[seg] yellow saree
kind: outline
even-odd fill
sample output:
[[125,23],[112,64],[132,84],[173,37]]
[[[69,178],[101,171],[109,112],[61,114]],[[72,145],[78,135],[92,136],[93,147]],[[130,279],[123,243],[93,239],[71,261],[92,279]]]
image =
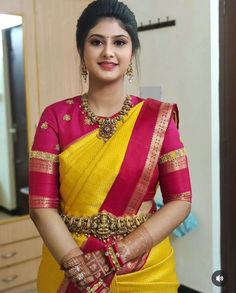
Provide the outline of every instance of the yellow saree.
[[[120,171],[126,156],[126,152],[136,123],[145,102],[141,102],[131,109],[124,122],[119,122],[116,132],[109,141],[105,142],[97,138],[98,130],[95,130],[87,134],[70,145],[60,153],[59,157],[61,208],[62,213],[73,216],[88,217],[99,213]],[[110,288],[112,293],[124,293],[128,292],[137,293],[173,293],[177,292],[178,283],[175,271],[174,256],[173,251],[168,238],[152,249],[144,266],[138,271],[122,275],[116,275],[111,283]],[[64,280],[64,274],[46,247],[44,245],[42,261],[40,265],[38,277],[38,293],[53,293],[57,292]],[[83,246],[86,242],[88,238],[84,235],[78,235],[72,234],[79,247]]]

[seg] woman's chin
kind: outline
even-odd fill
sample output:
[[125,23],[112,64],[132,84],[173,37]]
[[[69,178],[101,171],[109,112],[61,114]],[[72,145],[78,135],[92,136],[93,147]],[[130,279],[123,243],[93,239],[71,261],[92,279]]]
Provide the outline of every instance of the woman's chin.
[[119,82],[118,81],[124,80],[124,75],[120,75],[108,74],[102,74],[104,75],[100,75],[93,78],[98,82],[107,83]]

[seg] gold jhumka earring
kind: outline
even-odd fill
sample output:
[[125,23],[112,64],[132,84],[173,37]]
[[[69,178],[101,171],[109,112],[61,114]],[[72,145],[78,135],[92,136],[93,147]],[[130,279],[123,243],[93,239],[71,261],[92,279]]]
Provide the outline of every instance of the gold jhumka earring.
[[81,74],[85,83],[87,82],[87,80],[88,72],[84,63],[85,62],[82,62],[81,67]]
[[134,73],[132,61],[131,61],[128,67],[126,73],[127,78],[128,76],[129,83],[132,83],[134,77]]

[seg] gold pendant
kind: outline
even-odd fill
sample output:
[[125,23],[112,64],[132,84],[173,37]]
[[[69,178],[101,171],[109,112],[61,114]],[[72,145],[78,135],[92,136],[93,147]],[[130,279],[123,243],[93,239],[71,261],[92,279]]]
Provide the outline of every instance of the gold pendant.
[[109,120],[105,120],[102,124],[99,125],[99,132],[98,137],[102,139],[106,142],[107,141],[112,137],[116,130],[116,125],[110,121]]

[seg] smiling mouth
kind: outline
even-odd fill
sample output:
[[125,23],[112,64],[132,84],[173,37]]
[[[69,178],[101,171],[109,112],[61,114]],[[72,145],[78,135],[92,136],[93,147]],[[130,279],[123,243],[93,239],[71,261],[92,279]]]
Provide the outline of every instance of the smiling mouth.
[[112,70],[119,64],[117,64],[113,62],[99,62],[98,64],[102,69],[107,70]]

